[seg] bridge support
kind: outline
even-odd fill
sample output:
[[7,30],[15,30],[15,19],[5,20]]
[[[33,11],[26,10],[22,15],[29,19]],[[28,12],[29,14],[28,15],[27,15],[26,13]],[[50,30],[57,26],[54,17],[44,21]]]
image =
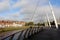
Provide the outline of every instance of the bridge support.
[[55,22],[56,27],[58,30],[58,26],[56,18],[54,14],[54,12],[51,4],[49,0],[49,5],[51,9],[52,14]]
[[47,18],[49,26],[51,27],[51,26],[48,14],[46,13]]

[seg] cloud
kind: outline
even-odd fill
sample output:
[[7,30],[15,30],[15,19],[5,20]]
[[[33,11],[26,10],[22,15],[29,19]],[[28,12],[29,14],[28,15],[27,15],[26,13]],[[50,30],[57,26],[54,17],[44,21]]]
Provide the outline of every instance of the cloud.
[[0,12],[9,8],[9,0],[2,0],[0,3]]
[[[53,19],[50,8],[48,2],[48,0],[19,0],[15,2],[13,0],[12,4],[14,5],[10,5],[10,0],[4,0],[6,1],[3,0],[3,2],[0,2],[0,7],[1,5],[0,9],[3,9],[1,10],[0,11],[8,9],[9,10],[16,8],[20,8],[20,10],[14,13],[9,13],[10,16],[8,17],[11,17],[12,21],[14,19],[15,21],[17,17],[18,20],[31,21],[32,18],[34,21],[38,21],[39,19],[39,21],[45,19],[46,15],[46,12],[50,18],[51,19]],[[60,8],[60,7],[57,7],[53,6],[53,9],[55,13],[56,17],[60,17],[59,14],[60,16],[60,10],[59,12]],[[23,17],[24,18],[21,17],[22,15]],[[38,2],[39,2],[39,3],[38,4]]]

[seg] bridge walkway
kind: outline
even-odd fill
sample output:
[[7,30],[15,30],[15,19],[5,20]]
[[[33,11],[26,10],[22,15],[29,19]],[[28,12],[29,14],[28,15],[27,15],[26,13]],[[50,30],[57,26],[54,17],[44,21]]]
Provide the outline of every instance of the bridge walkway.
[[59,29],[51,28],[47,28],[37,34],[30,37],[24,40],[60,40],[60,30]]

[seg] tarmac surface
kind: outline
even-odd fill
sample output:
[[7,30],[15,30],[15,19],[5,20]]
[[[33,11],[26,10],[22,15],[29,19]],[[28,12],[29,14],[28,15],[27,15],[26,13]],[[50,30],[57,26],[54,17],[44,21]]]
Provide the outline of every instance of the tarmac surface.
[[39,32],[39,33],[32,36],[24,40],[60,40],[60,29],[50,28],[45,28],[47,29],[43,29],[43,31]]

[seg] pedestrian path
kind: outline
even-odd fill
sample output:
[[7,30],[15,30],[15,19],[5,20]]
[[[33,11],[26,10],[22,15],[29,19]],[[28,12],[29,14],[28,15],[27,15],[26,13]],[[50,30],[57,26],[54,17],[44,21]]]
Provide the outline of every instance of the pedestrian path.
[[24,40],[60,40],[60,30],[59,29],[51,28],[47,28],[45,29],[39,33],[32,36],[27,39]]

